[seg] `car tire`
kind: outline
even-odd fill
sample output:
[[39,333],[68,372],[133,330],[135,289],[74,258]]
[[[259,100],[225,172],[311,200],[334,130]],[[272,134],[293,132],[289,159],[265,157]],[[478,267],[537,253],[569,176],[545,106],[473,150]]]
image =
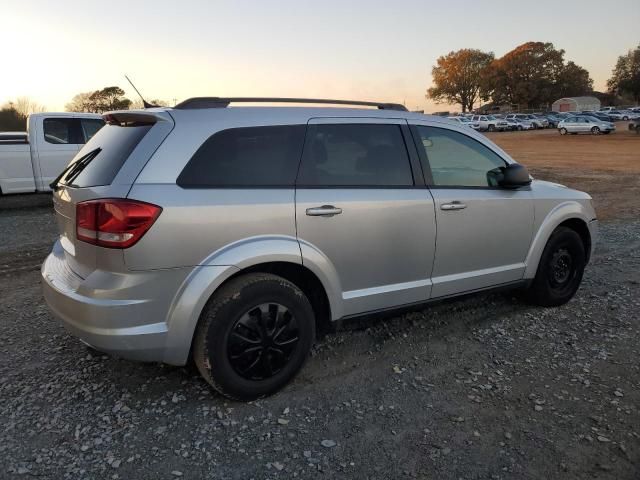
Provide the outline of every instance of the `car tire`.
[[568,133],[567,129],[563,127],[559,129],[559,133],[562,135],[566,135]]
[[567,227],[560,226],[554,231],[546,244],[539,262],[535,278],[526,292],[527,300],[536,305],[551,307],[565,304],[574,296],[580,285],[584,271],[586,260],[585,246],[577,232]]
[[622,119],[623,121],[627,121],[629,120],[628,116],[624,116]]
[[518,125],[517,129],[518,131],[522,131],[523,129],[522,125]]
[[194,361],[200,373],[213,388],[223,395],[234,400],[249,401],[270,395],[278,391],[294,378],[305,363],[315,339],[315,316],[309,300],[297,286],[282,277],[265,273],[251,273],[233,279],[213,295],[203,310],[194,336],[193,355]]
[[594,126],[593,128],[592,126],[591,133],[594,135],[599,135],[601,132],[600,128],[596,126]]
[[493,125],[489,125],[487,129],[490,133],[491,132],[495,131],[495,126]]

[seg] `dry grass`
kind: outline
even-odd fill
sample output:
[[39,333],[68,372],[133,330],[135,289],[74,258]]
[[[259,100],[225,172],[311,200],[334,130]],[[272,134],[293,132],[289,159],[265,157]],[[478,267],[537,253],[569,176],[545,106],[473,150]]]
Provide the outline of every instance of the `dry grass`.
[[640,135],[627,130],[627,123],[617,123],[618,131],[609,135],[574,135],[562,136],[555,130],[548,130],[531,132],[493,133],[486,135],[509,153],[515,160],[527,166],[534,177],[559,183],[590,193],[594,199],[599,219],[603,220],[640,218]]

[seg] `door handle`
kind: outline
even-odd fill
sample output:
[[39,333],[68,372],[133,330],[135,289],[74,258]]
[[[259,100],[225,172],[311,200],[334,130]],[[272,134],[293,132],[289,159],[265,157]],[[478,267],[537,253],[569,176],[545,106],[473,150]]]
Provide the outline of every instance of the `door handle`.
[[457,210],[461,210],[467,208],[466,204],[464,204],[458,201],[454,201],[450,203],[443,204],[440,206],[441,210],[450,211]]
[[332,205],[322,205],[324,206],[308,208],[306,210],[306,215],[311,216],[325,216],[329,217],[340,214],[342,213],[342,209],[336,207]]

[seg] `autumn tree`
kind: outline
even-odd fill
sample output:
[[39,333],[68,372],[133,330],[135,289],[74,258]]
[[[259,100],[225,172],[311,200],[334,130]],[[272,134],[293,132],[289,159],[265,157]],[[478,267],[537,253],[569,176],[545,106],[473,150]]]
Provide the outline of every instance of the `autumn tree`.
[[132,102],[128,98],[124,97],[124,90],[116,86],[112,86],[91,92],[80,93],[74,96],[71,102],[66,105],[66,110],[74,112],[83,112],[102,113],[114,110],[124,110],[129,109]]
[[433,86],[427,90],[427,96],[437,102],[445,102],[453,104],[460,104],[463,112],[472,109],[474,104],[480,97],[483,77],[487,67],[494,59],[493,53],[488,53],[475,49],[462,49],[437,58],[437,65],[432,68]]
[[612,72],[612,76],[607,83],[610,93],[621,95],[630,95],[637,103],[640,102],[640,45],[633,50],[629,50],[627,54],[619,57],[615,66]]
[[526,106],[531,108],[549,104],[561,97],[581,95],[591,92],[593,83],[587,71],[573,62],[564,63],[564,50],[555,48],[552,43],[536,42],[528,42],[517,47],[500,58],[496,59],[488,68],[487,81],[485,89],[490,91],[492,100],[496,103],[506,103]]
[[20,114],[14,107],[12,103],[4,106],[0,108],[0,131],[26,131],[26,117]]
[[590,92],[593,90],[593,81],[590,77],[589,72],[572,61],[569,61],[563,68],[557,81],[557,92],[556,97],[551,100],[554,101],[562,97],[567,97],[580,96]]
[[[147,100],[149,104],[154,105],[152,106],[167,107],[169,106],[169,102],[161,99],[154,99],[150,100]],[[144,106],[142,100],[138,99],[132,102],[130,106],[131,109],[144,109]]]
[[10,104],[18,113],[20,115],[25,118],[29,116],[30,114],[44,112],[47,108],[44,106],[39,104],[28,97],[18,97],[15,101],[10,102]]
[[70,112],[91,113],[95,113],[95,104],[90,98],[93,92],[84,92],[78,94],[74,96],[70,102],[65,105],[65,109]]

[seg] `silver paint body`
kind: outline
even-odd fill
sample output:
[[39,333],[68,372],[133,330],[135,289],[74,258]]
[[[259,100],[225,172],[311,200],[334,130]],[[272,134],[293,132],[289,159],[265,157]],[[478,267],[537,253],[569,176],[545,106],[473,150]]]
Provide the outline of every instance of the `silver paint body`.
[[[287,262],[308,269],[319,279],[327,295],[332,321],[349,316],[471,292],[533,278],[543,249],[553,230],[565,220],[578,219],[588,224],[594,245],[597,223],[589,195],[562,186],[534,180],[530,187],[513,190],[493,188],[346,188],[184,189],[176,185],[176,178],[198,147],[216,131],[232,127],[319,123],[386,123],[434,126],[454,130],[474,138],[501,156],[509,164],[514,160],[484,136],[455,121],[407,112],[334,108],[246,107],[196,110],[152,109],[143,113],[157,117],[157,123],[142,140],[109,186],[79,189],[63,187],[53,195],[61,235],[42,267],[44,293],[48,304],[67,329],[95,348],[129,358],[181,365],[187,361],[196,324],[206,302],[225,280],[247,268],[270,262]],[[107,197],[126,197],[160,205],[164,209],[154,225],[137,244],[126,250],[104,249],[75,240],[75,206],[78,201]],[[307,215],[307,209],[330,204],[343,210],[341,214],[328,217]],[[450,210],[444,208],[458,201],[466,208]]]
[[608,132],[615,131],[616,127],[613,123],[601,120],[595,117],[587,116],[574,116],[561,121],[558,124],[558,129],[565,129],[570,133],[591,133],[592,128],[596,127],[603,132]]

